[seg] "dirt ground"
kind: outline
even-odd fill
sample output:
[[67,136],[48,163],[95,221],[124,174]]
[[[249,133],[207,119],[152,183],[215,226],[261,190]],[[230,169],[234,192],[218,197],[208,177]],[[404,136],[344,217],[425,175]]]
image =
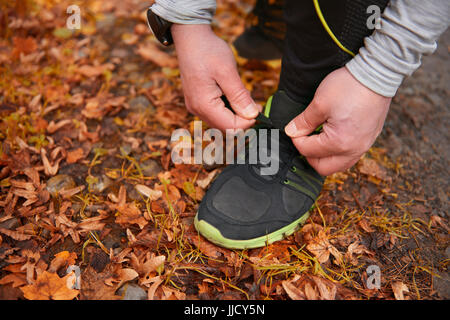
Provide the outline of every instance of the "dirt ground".
[[[33,1],[31,10],[5,5],[0,16],[0,135],[0,299],[251,299],[450,299],[448,264],[450,258],[449,219],[449,73],[450,30],[442,36],[435,54],[424,58],[422,67],[404,82],[393,102],[383,131],[371,150],[352,169],[328,177],[315,209],[304,227],[287,239],[259,249],[247,250],[228,250],[214,246],[196,233],[192,222],[199,203],[211,180],[222,169],[193,165],[174,166],[170,161],[170,134],[177,128],[192,129],[194,117],[186,113],[174,50],[159,46],[148,30],[143,13],[150,2],[130,0],[104,1],[80,1],[84,28],[74,33],[64,28],[68,2]],[[237,57],[241,77],[257,102],[264,102],[276,89],[281,64],[250,61]],[[243,16],[252,8],[248,2],[219,1],[214,28],[219,35],[230,43],[244,28]],[[60,292],[57,284],[74,276],[65,274],[70,264],[79,267],[82,285]],[[380,287],[369,286],[371,265],[380,269]],[[52,294],[42,295],[38,289],[47,286]]]
[[[449,205],[449,168],[450,150],[449,146],[450,138],[449,125],[450,65],[449,61],[450,43],[450,33],[448,29],[441,37],[436,51],[433,55],[424,57],[422,65],[413,75],[405,80],[393,102],[382,134],[377,141],[376,145],[387,149],[387,154],[392,161],[400,161],[404,166],[404,171],[398,184],[406,186],[404,196],[414,199],[417,208],[413,210],[413,216],[421,217],[425,219],[431,215],[435,215],[444,219],[448,219]],[[431,263],[436,269],[438,276],[432,276],[434,287],[443,298],[449,299],[450,294],[448,269],[442,263],[450,258],[448,228],[442,232],[428,236],[420,235],[417,239],[417,243],[413,244],[421,254],[421,258]]]

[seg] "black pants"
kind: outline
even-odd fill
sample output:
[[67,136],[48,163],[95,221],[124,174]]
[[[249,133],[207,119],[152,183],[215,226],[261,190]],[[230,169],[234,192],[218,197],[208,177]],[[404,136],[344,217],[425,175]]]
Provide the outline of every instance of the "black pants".
[[[312,98],[316,89],[325,76],[342,66],[353,57],[340,49],[325,30],[317,15],[312,0],[285,0],[284,17],[287,27],[282,63],[282,68],[280,78],[279,89],[286,91],[289,97],[300,103],[308,103]],[[363,39],[374,31],[367,27],[367,20],[371,14],[366,12],[368,7],[373,4],[378,5],[382,13],[390,0],[319,0],[321,10],[327,23],[339,41],[348,49],[356,54],[363,43]]]

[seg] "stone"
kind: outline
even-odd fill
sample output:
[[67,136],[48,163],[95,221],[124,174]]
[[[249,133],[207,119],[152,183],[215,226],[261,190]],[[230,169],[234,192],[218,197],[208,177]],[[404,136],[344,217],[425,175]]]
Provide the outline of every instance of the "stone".
[[141,95],[134,98],[129,101],[130,109],[134,111],[142,112],[149,111],[152,113],[156,110],[155,109],[154,107],[146,97]]
[[53,196],[55,196],[63,189],[67,190],[68,189],[74,188],[76,185],[74,180],[71,176],[64,174],[61,174],[54,176],[47,181],[47,185],[46,188],[49,193]]
[[155,160],[151,159],[147,159],[140,164],[140,167],[144,176],[149,177],[156,177],[158,173],[162,171],[162,166]]
[[101,193],[113,184],[113,181],[105,175],[100,176],[102,177],[97,177],[97,181],[91,184],[90,187],[90,191],[91,191],[98,194]]
[[450,299],[450,276],[446,273],[441,272],[437,272],[436,271],[437,275],[433,276],[433,286],[434,290],[438,293],[439,297],[446,300]]
[[118,291],[117,294],[121,296],[123,296],[123,300],[147,300],[147,292],[139,286],[136,284],[131,283],[123,285]]

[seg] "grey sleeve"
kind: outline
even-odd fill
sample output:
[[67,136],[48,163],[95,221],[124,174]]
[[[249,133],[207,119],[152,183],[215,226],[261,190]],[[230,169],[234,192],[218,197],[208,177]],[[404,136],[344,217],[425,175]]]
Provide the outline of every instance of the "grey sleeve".
[[376,30],[373,34],[364,40],[364,45],[356,56],[346,64],[347,70],[359,81],[367,87],[381,95],[392,98],[405,77],[410,75],[421,65],[421,59],[424,54],[430,54],[434,52],[437,46],[437,38],[448,28],[450,17],[450,0],[392,0],[381,17],[381,28]]
[[179,24],[210,24],[216,9],[216,0],[197,0],[193,1],[187,0],[156,0],[154,4],[151,6],[152,12],[168,21]]

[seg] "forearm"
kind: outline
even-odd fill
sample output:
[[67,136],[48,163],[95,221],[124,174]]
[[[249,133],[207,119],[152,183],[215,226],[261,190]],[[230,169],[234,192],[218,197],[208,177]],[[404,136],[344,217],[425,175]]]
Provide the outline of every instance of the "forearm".
[[179,0],[156,0],[154,5],[151,8],[154,13],[168,21],[179,24],[209,24],[211,21],[216,9],[216,0],[197,0],[193,1]]
[[433,53],[437,46],[436,42],[439,36],[447,29],[450,18],[450,8],[448,0],[392,0],[390,4],[385,10],[382,16],[380,28],[364,41],[365,45],[360,50],[358,55],[346,64],[347,68],[354,77],[368,88],[383,96],[390,97],[394,96],[398,88],[405,77],[410,75],[420,66],[422,55]]

